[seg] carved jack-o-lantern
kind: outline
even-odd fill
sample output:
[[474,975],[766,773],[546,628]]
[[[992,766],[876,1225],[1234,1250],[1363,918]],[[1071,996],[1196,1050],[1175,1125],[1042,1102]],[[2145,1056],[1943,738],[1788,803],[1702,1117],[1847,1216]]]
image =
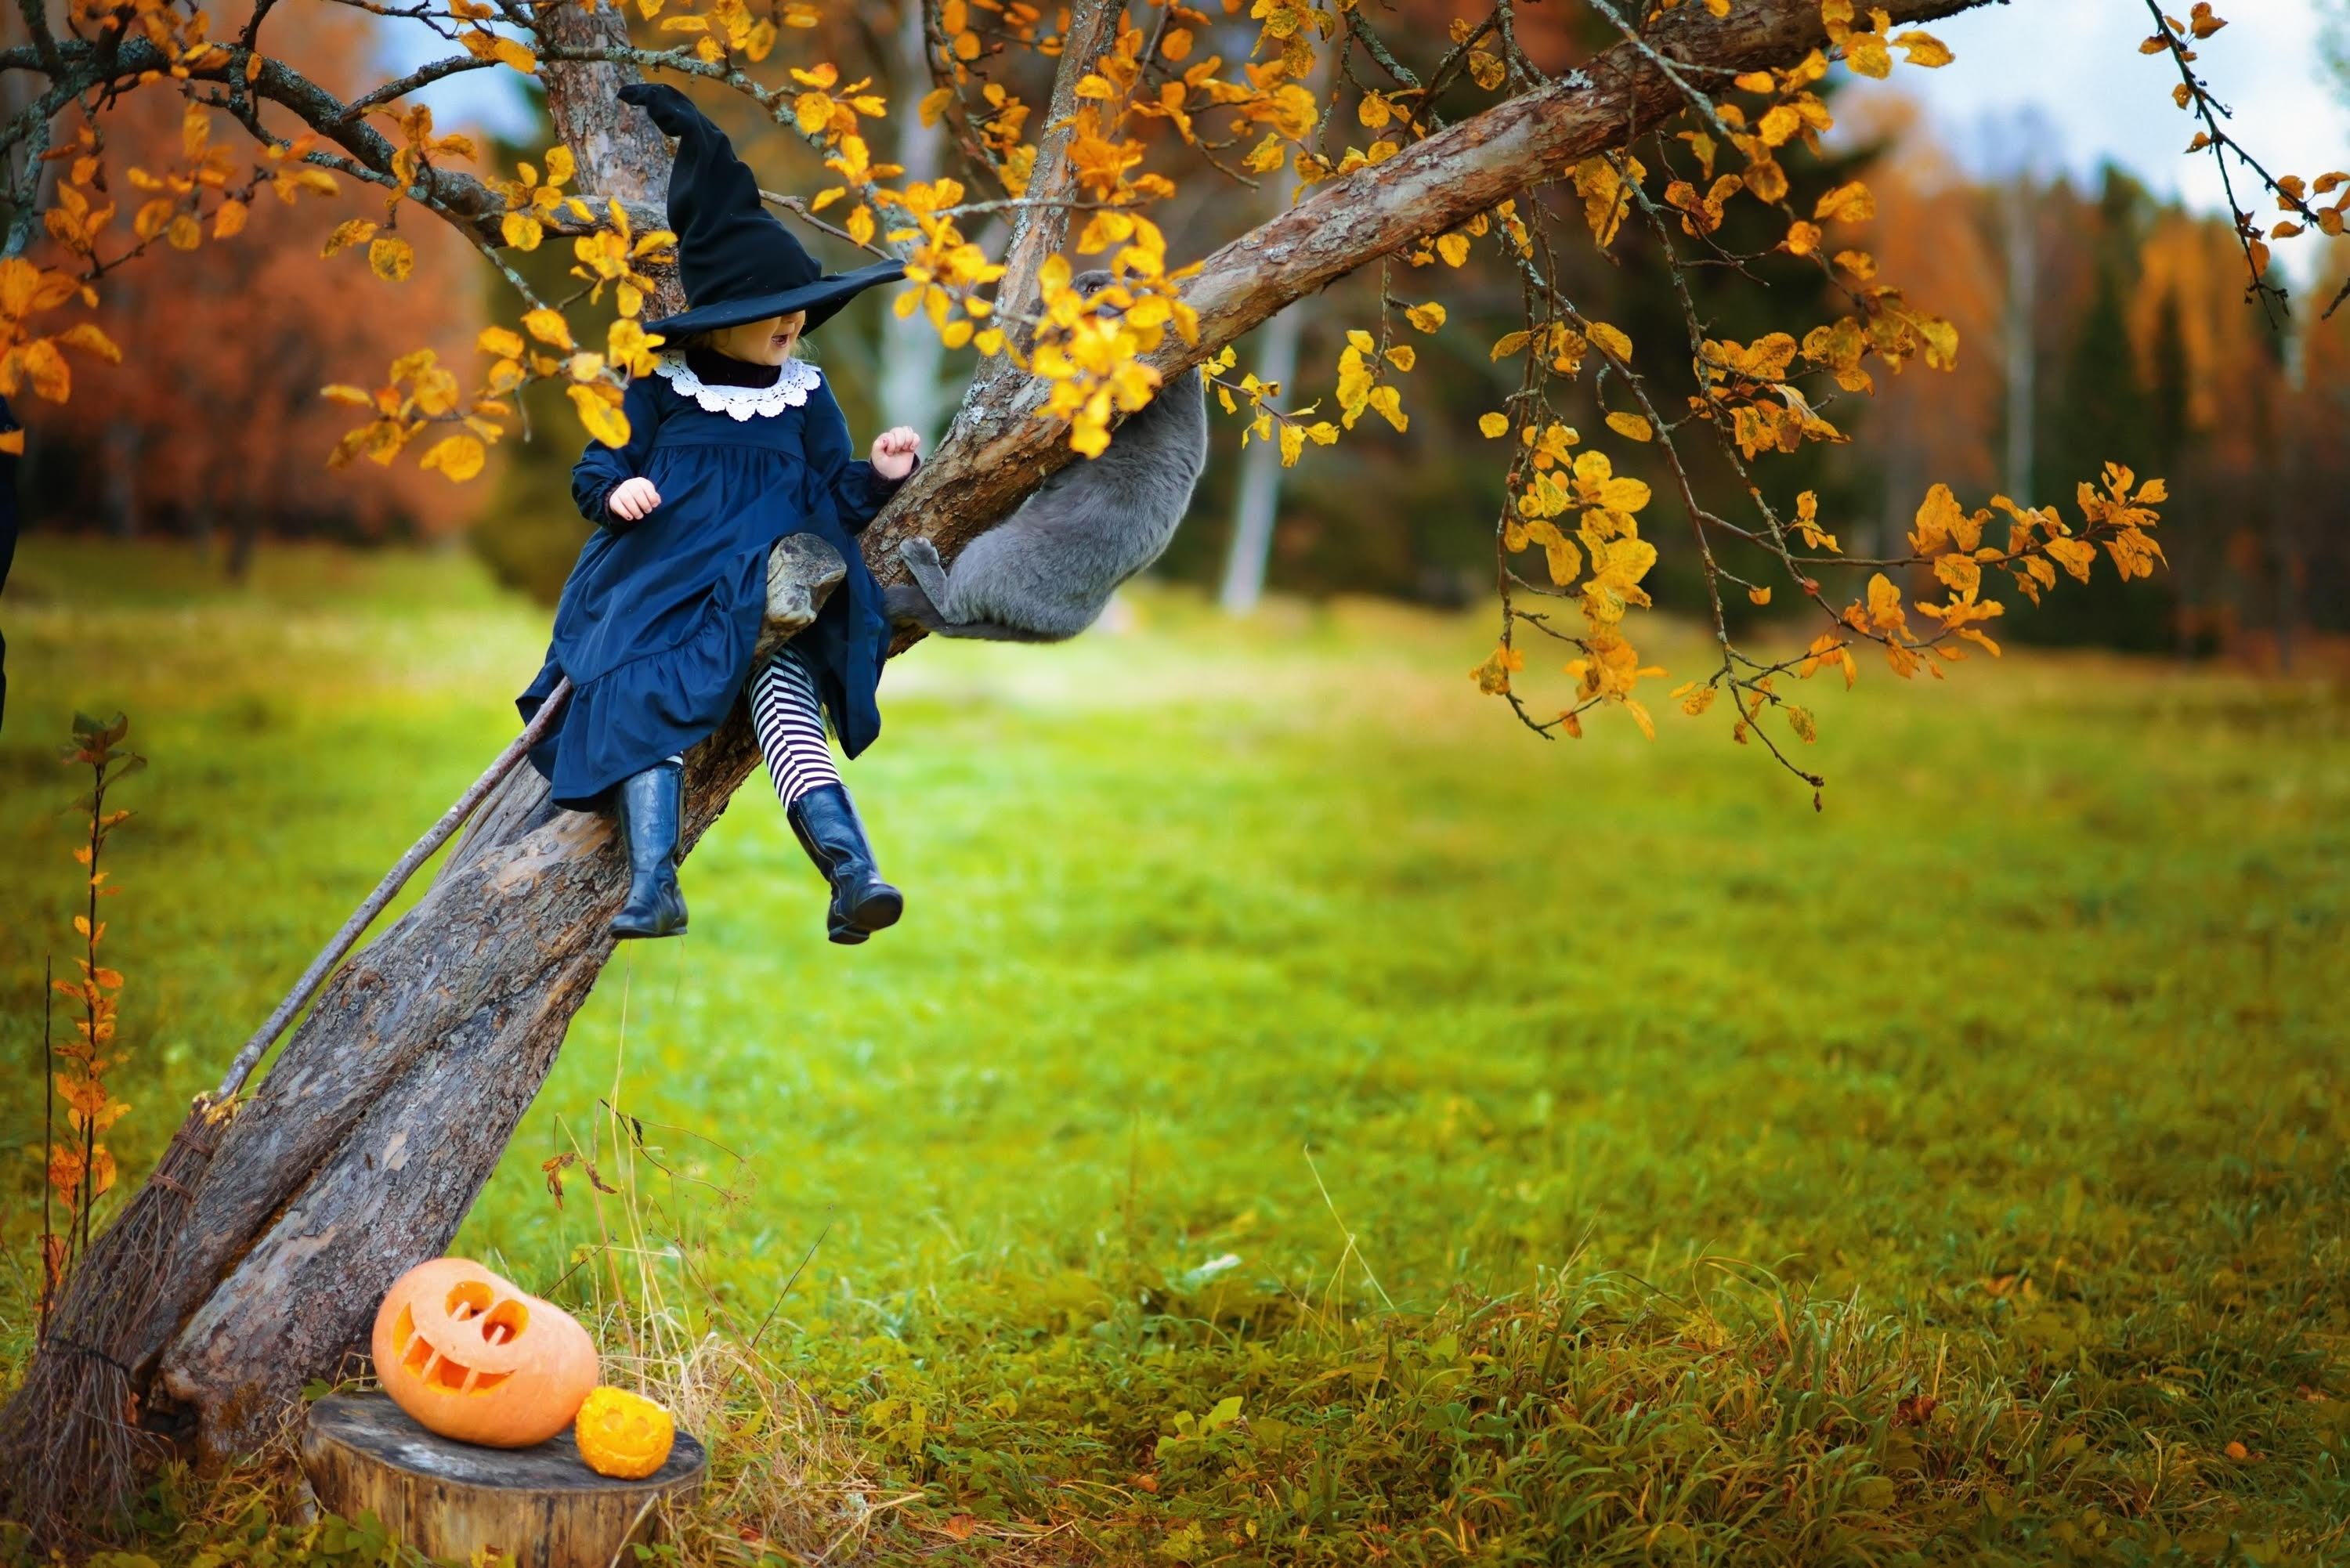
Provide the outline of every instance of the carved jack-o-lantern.
[[520,1448],[542,1442],[570,1424],[598,1377],[598,1352],[586,1330],[572,1317],[468,1259],[444,1258],[420,1264],[394,1282],[377,1313],[371,1344],[378,1376],[391,1399],[421,1425],[446,1437],[492,1447]]

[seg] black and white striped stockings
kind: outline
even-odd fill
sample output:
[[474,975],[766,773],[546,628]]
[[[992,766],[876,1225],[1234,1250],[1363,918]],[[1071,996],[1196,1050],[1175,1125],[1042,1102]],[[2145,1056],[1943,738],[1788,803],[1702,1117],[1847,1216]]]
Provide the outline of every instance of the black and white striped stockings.
[[813,676],[797,653],[786,646],[771,657],[755,676],[752,691],[752,710],[757,736],[780,801],[786,806],[812,789],[842,783],[827,741],[821,708]]

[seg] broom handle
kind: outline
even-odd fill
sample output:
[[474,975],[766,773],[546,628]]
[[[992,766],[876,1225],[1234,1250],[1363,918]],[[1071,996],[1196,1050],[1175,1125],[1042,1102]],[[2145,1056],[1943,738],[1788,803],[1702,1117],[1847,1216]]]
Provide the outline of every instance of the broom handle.
[[524,731],[388,873],[310,965],[257,1032],[240,1048],[213,1100],[218,1103],[234,1096],[279,1033],[309,1000],[377,917],[400,892],[411,876],[452,836],[484,798],[549,730],[571,691],[571,684],[567,677],[561,679]]

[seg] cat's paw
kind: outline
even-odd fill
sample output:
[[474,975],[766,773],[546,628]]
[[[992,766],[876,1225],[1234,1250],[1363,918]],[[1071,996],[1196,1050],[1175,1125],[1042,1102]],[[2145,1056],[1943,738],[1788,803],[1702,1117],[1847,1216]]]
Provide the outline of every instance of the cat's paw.
[[916,536],[902,540],[899,547],[899,557],[910,566],[924,566],[943,569],[942,563],[934,544],[926,537]]

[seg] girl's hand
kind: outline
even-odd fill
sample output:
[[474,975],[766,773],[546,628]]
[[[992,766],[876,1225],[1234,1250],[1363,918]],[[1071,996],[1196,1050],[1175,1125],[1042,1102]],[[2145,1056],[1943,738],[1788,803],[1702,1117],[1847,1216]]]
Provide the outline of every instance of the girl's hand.
[[920,447],[920,438],[911,428],[900,426],[885,431],[874,439],[870,451],[870,459],[873,468],[882,478],[891,481],[903,480],[912,470]]
[[624,521],[635,522],[641,519],[661,504],[661,498],[650,481],[641,477],[631,477],[618,484],[608,496],[606,506],[608,513]]

